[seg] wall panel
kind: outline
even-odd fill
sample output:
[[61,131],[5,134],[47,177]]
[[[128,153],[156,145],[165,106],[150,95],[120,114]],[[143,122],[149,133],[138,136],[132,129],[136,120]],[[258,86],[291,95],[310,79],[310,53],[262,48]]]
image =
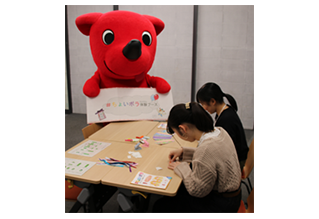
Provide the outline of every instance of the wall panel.
[[174,104],[190,101],[191,93],[191,74],[192,52],[192,43],[193,11],[193,6],[151,5],[147,6],[139,5],[129,6],[120,5],[119,10],[126,10],[136,12],[142,14],[146,14],[154,16],[162,20],[165,24],[165,28],[158,36],[156,56],[152,67],[148,74],[155,76],[160,76],[169,82],[172,88]]
[[201,86],[207,82],[215,82],[222,88],[223,92],[231,94],[236,100],[238,107],[238,113],[242,121],[244,128],[249,129],[253,129],[254,125],[254,38],[254,10],[253,6],[243,6],[239,5],[233,6],[224,6],[200,5],[198,13],[198,29],[196,83],[196,90],[198,90]]

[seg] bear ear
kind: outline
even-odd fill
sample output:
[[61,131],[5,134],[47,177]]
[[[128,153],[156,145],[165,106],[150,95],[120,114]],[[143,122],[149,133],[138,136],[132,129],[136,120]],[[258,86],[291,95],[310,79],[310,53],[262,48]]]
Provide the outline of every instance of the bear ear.
[[156,32],[157,35],[159,35],[164,28],[164,26],[165,26],[163,21],[153,16],[147,15],[142,15],[145,17],[149,20],[150,20],[153,25],[154,25]]
[[102,13],[86,13],[88,14],[84,14],[76,18],[76,25],[81,32],[85,35],[89,36],[90,32],[90,29],[93,24],[102,16]]

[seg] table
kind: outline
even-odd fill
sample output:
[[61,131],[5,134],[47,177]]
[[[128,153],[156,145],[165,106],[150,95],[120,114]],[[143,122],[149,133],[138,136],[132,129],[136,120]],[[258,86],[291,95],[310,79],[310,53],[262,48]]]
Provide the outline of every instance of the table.
[[[180,147],[180,145],[188,147],[197,147],[197,142],[190,143],[182,140],[176,134],[175,137],[176,141],[161,146],[155,143],[152,137],[157,132],[163,130],[156,127],[163,122],[147,121],[135,121],[133,122],[115,122],[109,124],[90,136],[86,139],[65,152],[65,157],[70,158],[96,162],[99,162],[99,158],[111,157],[120,160],[129,160],[139,163],[136,169],[132,168],[132,172],[129,172],[128,168],[122,167],[114,167],[106,165],[95,165],[89,170],[81,176],[69,174],[65,174],[65,178],[92,184],[100,184],[132,190],[167,196],[175,196],[182,181],[182,179],[171,170],[167,168],[169,160],[168,157],[169,152]],[[163,176],[171,176],[172,179],[166,190],[134,185],[130,183],[139,171],[142,171],[149,174]],[[112,144],[91,158],[67,153],[72,149],[89,140],[101,141],[110,143]],[[134,147],[136,143],[132,142],[126,142],[125,139],[130,138],[134,138],[142,135],[150,137],[149,141],[149,147],[145,147],[141,146],[142,150],[138,150],[142,156],[142,158],[128,158],[129,151],[135,152]],[[155,167],[160,167],[163,169],[159,171]]]

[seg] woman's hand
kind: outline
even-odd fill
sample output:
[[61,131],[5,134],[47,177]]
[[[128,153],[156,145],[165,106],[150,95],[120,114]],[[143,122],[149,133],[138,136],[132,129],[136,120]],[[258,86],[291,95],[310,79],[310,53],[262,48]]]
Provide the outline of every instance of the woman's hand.
[[170,162],[168,166],[168,169],[174,170],[176,166],[177,167],[180,163],[181,162]]
[[169,153],[169,162],[172,163],[176,160],[176,158],[181,156],[183,152],[183,149],[181,148],[174,150]]

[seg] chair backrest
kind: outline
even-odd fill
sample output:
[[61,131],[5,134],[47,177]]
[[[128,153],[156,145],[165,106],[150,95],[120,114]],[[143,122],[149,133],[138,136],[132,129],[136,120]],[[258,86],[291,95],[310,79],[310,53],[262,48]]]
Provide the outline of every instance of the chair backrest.
[[254,190],[253,188],[250,194],[247,199],[247,204],[248,206],[246,212],[249,213],[254,213]]
[[[245,179],[247,178],[250,185],[251,186],[250,181],[248,177],[250,174],[254,166],[254,139],[253,139],[250,145],[247,157],[243,171],[242,178]],[[248,197],[247,200],[247,206],[249,206],[245,210],[245,212],[250,213],[254,213],[254,189],[251,187],[251,191],[247,190],[250,192]],[[241,205],[239,209],[240,212],[242,205],[243,203],[244,209],[245,207],[243,202],[241,199]],[[245,183],[244,184],[247,186]],[[239,211],[238,213],[240,213]],[[247,188],[248,190],[248,187]]]
[[240,206],[237,213],[246,213],[246,210],[243,200],[241,200]]
[[77,198],[79,194],[79,193],[83,190],[75,185],[73,185],[73,183],[67,181],[69,180],[65,180],[65,199],[68,200],[77,200]]
[[89,136],[93,134],[104,126],[103,125],[102,123],[94,123],[92,124],[91,124],[83,128],[82,131],[83,135],[85,139],[89,137]]
[[254,139],[253,139],[250,145],[249,150],[247,156],[247,157],[244,168],[243,169],[244,174],[243,179],[246,179],[250,174],[254,166]]

